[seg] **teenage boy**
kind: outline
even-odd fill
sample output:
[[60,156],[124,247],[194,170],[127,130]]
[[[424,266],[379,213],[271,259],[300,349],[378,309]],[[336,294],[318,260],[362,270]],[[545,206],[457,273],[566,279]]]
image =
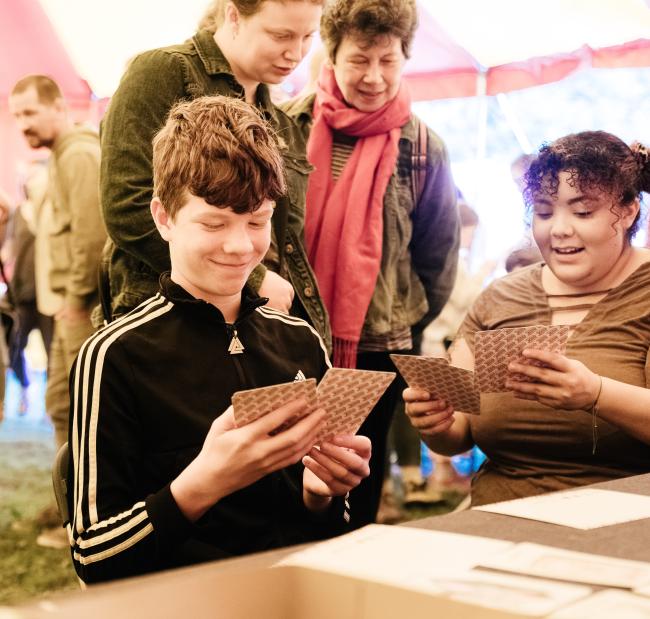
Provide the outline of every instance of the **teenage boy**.
[[159,293],[90,338],[81,350],[71,377],[71,408],[69,496],[72,553],[75,569],[83,582],[96,582],[323,538],[345,531],[348,516],[345,495],[369,474],[370,441],[362,436],[339,436],[317,448],[312,447],[325,418],[322,409],[311,413],[287,430],[271,437],[270,432],[305,409],[306,401],[294,400],[252,423],[236,429],[230,402],[235,391],[313,377],[319,380],[330,365],[321,338],[307,322],[264,307],[265,302],[246,285],[247,277],[269,250],[273,202],[285,192],[282,161],[271,130],[250,106],[233,98],[202,97],[173,107],[164,127],[154,139],[154,196],[150,209],[159,234],[169,245],[172,272],[161,275]]

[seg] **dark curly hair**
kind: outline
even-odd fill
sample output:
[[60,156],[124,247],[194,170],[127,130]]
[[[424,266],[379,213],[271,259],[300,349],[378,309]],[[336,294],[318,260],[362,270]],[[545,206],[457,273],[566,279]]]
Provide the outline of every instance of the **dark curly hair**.
[[[544,144],[525,174],[524,200],[530,213],[536,196],[543,194],[553,196],[557,194],[559,185],[559,173],[569,172],[569,184],[585,193],[605,194],[612,197],[614,202],[613,209],[617,206],[629,206],[644,191],[650,191],[650,158],[647,148],[638,143],[629,146],[617,137],[604,131],[588,131],[565,136],[549,144]],[[627,233],[629,240],[633,237],[640,225],[640,211]]]
[[339,45],[346,35],[357,37],[369,45],[373,45],[377,38],[388,35],[397,37],[401,41],[401,45],[405,58],[409,57],[411,45],[417,25],[417,13],[415,0],[328,0],[324,8],[320,25],[320,35],[330,59],[334,61]]

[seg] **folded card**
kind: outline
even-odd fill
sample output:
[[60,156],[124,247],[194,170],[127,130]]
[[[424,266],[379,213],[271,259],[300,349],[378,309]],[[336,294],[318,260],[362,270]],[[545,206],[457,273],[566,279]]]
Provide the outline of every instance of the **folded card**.
[[472,414],[480,414],[480,394],[474,384],[474,373],[470,371],[450,365],[446,359],[421,356],[392,354],[390,357],[405,380],[410,387],[424,389],[434,398],[443,399],[457,411]]
[[241,427],[292,401],[302,398],[307,402],[308,406],[301,414],[296,415],[276,429],[271,434],[275,434],[290,427],[316,407],[316,380],[312,378],[307,380],[280,384],[236,392],[232,398],[236,426]]
[[296,399],[303,398],[309,405],[304,411],[283,424],[271,434],[275,434],[290,427],[316,408],[323,408],[326,413],[326,422],[318,437],[318,443],[339,434],[355,434],[361,425],[395,377],[396,373],[340,368],[329,368],[317,388],[315,378],[236,392],[232,397],[235,420],[238,427],[245,425]]
[[325,409],[327,422],[325,427],[319,436],[319,441],[341,434],[355,434],[372,409],[397,375],[393,372],[386,372],[339,368],[330,368],[325,375],[317,389],[317,397],[318,407]]
[[531,382],[527,377],[509,372],[508,365],[514,361],[531,365],[543,365],[536,361],[523,357],[521,353],[525,349],[535,349],[564,354],[570,329],[567,325],[555,326],[536,325],[529,327],[511,328],[480,331],[474,335],[475,381],[480,392],[504,392],[509,390],[504,386],[507,378]]

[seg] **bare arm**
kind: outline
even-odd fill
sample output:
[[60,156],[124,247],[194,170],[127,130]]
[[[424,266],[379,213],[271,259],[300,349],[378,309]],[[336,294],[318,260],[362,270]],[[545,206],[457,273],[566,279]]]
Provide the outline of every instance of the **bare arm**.
[[543,368],[529,365],[514,363],[510,364],[509,369],[514,372],[521,373],[539,382],[529,383],[510,380],[505,385],[513,390],[517,398],[535,400],[554,408],[574,410],[583,410],[588,414],[592,412],[592,406],[597,401],[597,415],[637,439],[650,444],[650,390],[644,387],[627,384],[610,378],[600,376],[591,371],[582,363],[559,354],[536,350],[524,350],[524,356],[541,361],[549,367]]

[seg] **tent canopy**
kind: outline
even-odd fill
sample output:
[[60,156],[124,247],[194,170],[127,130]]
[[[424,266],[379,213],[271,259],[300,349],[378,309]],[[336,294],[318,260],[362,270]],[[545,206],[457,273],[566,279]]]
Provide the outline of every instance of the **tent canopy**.
[[[644,0],[491,0],[419,0],[420,24],[405,74],[416,100],[491,94],[547,83],[559,79],[583,66],[650,66],[650,8]],[[108,3],[89,0],[40,0],[80,75],[86,78],[98,97],[110,96],[115,89],[126,63],[134,54],[150,48],[179,42],[190,36],[209,0],[186,0],[181,7],[176,0],[158,0],[153,12],[150,3],[119,0]],[[289,91],[297,92],[306,78],[306,67],[304,62],[290,81]],[[17,0],[0,0],[5,3],[18,4]]]
[[[498,93],[556,81],[582,67],[650,67],[650,0],[489,0],[418,0],[420,23],[405,74],[415,101]],[[153,11],[151,3],[116,0],[110,3],[86,0],[0,0],[0,53],[6,62],[0,63],[0,135],[3,145],[0,151],[0,185],[15,193],[16,162],[33,157],[6,110],[6,98],[16,80],[28,73],[45,73],[57,80],[77,117],[97,121],[103,108],[92,99],[112,96],[129,58],[146,49],[176,43],[190,37],[209,0],[185,0],[181,7],[177,0],[157,0]],[[297,93],[307,80],[308,62],[304,61],[286,82],[286,91]]]
[[548,83],[562,79],[577,69],[589,67],[631,67],[650,66],[650,38],[650,11],[650,7],[642,0],[545,0],[493,0],[486,2],[471,0],[420,0],[420,24],[414,45],[412,57],[406,69],[414,99],[423,100],[484,94],[491,95]]
[[70,102],[87,102],[91,94],[90,86],[81,78],[58,35],[40,4],[35,0],[0,0],[0,52],[4,61],[0,64],[0,97],[4,103],[13,86],[19,79],[28,74],[44,74],[53,76]]

